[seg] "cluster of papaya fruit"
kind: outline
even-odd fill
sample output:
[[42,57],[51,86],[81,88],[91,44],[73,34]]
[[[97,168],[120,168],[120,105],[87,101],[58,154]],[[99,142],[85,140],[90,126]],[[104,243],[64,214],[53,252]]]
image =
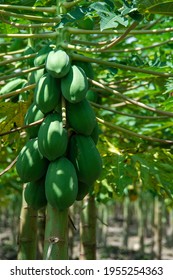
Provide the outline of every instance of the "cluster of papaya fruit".
[[[31,126],[27,128],[29,139],[18,155],[16,166],[17,171],[22,181],[27,184],[24,193],[25,199],[29,206],[37,210],[48,203],[52,206],[60,210],[64,210],[73,204],[75,200],[81,200],[87,195],[94,183],[100,175],[102,167],[102,159],[96,146],[98,139],[99,132],[95,114],[90,104],[87,99],[87,95],[89,87],[87,76],[84,70],[83,63],[79,66],[80,62],[72,62],[69,56],[64,50],[59,49],[49,51],[46,59],[44,72],[37,82],[34,92],[34,99],[25,116],[25,126],[43,118],[43,122],[35,126]],[[88,62],[84,65],[88,68]],[[65,109],[65,116],[62,115]],[[65,118],[65,123],[62,119]]]

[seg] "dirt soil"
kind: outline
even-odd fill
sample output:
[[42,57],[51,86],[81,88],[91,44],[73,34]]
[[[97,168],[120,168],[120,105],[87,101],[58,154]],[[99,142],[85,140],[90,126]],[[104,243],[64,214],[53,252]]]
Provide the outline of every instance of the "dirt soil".
[[[98,237],[102,235],[102,239],[97,241],[97,259],[103,259],[107,260],[111,259],[116,260],[131,260],[138,259],[144,260],[157,259],[157,257],[151,255],[151,249],[152,241],[151,236],[145,238],[144,243],[144,251],[142,254],[139,245],[139,238],[136,234],[134,229],[134,225],[131,226],[128,241],[128,248],[123,248],[122,243],[123,245],[123,224],[121,220],[110,219],[108,226],[101,226],[102,233],[98,231]],[[14,242],[14,237],[10,229],[11,228],[4,228],[0,227],[0,260],[15,260],[17,255],[17,245],[15,241]],[[162,260],[173,260],[173,243],[171,238],[167,238],[163,237],[162,244]],[[75,245],[73,250],[73,254],[72,259],[79,259],[79,239],[74,242]]]

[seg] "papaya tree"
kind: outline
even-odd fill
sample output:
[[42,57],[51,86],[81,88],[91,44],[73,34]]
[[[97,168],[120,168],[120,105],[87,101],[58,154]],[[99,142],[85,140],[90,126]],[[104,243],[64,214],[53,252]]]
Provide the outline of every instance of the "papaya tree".
[[[20,225],[19,252],[18,259],[32,259],[36,258],[39,239],[37,234],[38,216],[40,209],[44,211],[46,219],[43,225],[44,239],[42,259],[68,259],[68,228],[72,219],[69,213],[70,207],[80,200],[88,197],[88,207],[83,214],[82,221],[90,221],[91,213],[96,213],[95,206],[106,198],[114,201],[118,197],[124,197],[126,189],[132,186],[142,199],[143,191],[153,189],[160,198],[172,200],[173,189],[171,184],[172,178],[172,97],[172,43],[170,21],[170,9],[171,1],[129,1],[124,0],[112,1],[67,1],[59,0],[31,1],[27,0],[21,1],[16,0],[0,4],[1,31],[0,40],[3,51],[0,64],[1,69],[0,78],[1,85],[0,96],[1,159],[5,154],[5,159],[2,163],[1,175],[5,177],[15,164],[15,175],[21,187],[22,201],[21,215],[24,219],[24,224]],[[92,236],[96,236],[96,214],[94,214],[92,220],[94,226]],[[33,253],[28,250],[27,242],[33,242]],[[87,251],[84,239],[81,247]],[[91,237],[89,246],[96,243]],[[82,225],[82,236],[87,236]],[[32,224],[33,231],[28,231]],[[92,259],[97,255],[92,252]]]

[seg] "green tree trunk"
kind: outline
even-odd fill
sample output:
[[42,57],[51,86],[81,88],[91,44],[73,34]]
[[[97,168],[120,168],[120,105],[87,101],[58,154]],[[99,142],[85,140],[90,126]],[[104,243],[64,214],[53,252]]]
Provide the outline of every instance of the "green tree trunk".
[[44,254],[43,258],[47,260],[68,260],[68,209],[66,209],[62,211],[60,211],[52,207],[48,204],[47,208],[46,219],[45,235],[44,248]]
[[[29,207],[28,206],[23,196],[22,200],[22,204],[20,216],[20,224],[19,231],[18,246],[19,244],[17,259],[20,260],[34,260],[36,259],[37,245],[37,211]],[[25,186],[24,184],[23,191],[24,191]]]
[[144,254],[144,230],[145,220],[145,216],[144,203],[142,195],[143,196],[142,192],[141,194],[140,192],[138,203],[138,229],[139,243],[141,256],[145,255]]
[[45,227],[45,218],[46,220],[45,213],[45,208],[43,208],[38,211],[38,230],[37,228],[38,233],[38,237],[37,252],[37,259],[43,259],[44,243]]
[[129,231],[129,224],[130,220],[129,215],[129,209],[130,201],[128,196],[126,196],[123,202],[123,237],[122,235],[123,241],[123,246],[124,248],[128,248]]
[[156,197],[155,200],[155,229],[154,233],[155,247],[155,251],[156,259],[161,260],[162,258],[162,202],[160,201],[158,197]]
[[83,209],[81,213],[80,233],[80,239],[81,237],[80,244],[80,260],[95,260],[96,258],[96,211],[95,198],[93,195],[89,195],[91,196],[87,196],[88,200],[85,199],[83,205]]

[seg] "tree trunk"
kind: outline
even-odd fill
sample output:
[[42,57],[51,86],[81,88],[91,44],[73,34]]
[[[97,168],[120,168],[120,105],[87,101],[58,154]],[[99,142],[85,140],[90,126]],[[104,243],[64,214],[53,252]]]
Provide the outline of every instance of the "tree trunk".
[[60,211],[52,207],[48,204],[47,208],[46,219],[45,237],[44,248],[44,259],[49,260],[68,260],[68,209],[66,209],[62,211]]
[[80,244],[80,260],[95,260],[96,258],[96,213],[95,198],[93,195],[89,195],[91,196],[87,196],[88,200],[85,199],[83,205],[83,209],[81,213],[80,233],[80,239],[81,237]]
[[127,249],[128,247],[129,230],[129,209],[130,201],[128,196],[126,197],[125,198],[123,202],[123,237],[122,235],[123,239],[123,247]]
[[158,197],[156,197],[155,200],[155,232],[154,236],[155,242],[155,249],[156,259],[161,260],[162,256],[162,204]]
[[[37,211],[29,207],[28,206],[25,200],[23,195],[22,200],[22,204],[20,218],[20,222],[19,233],[18,244],[19,246],[17,259],[20,260],[34,260],[36,259],[37,245]],[[23,188],[23,193],[24,193],[25,184]]]

